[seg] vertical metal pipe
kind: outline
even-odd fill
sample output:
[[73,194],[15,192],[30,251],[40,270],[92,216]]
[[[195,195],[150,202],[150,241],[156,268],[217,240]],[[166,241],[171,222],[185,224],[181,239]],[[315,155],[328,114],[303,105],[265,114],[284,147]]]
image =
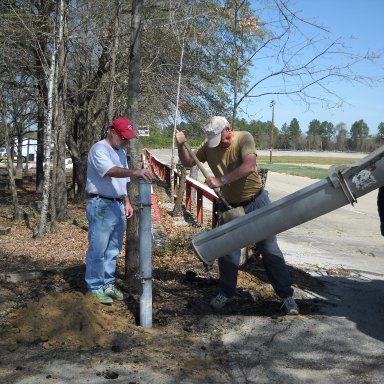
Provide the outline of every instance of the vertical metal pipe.
[[140,178],[139,183],[140,215],[139,218],[139,264],[141,284],[140,299],[140,325],[145,328],[152,328],[152,241],[151,218],[151,182]]
[[274,100],[272,100],[270,105],[272,108],[272,122],[271,126],[270,141],[270,163],[272,163],[272,151],[274,138],[274,108],[275,104],[276,104]]

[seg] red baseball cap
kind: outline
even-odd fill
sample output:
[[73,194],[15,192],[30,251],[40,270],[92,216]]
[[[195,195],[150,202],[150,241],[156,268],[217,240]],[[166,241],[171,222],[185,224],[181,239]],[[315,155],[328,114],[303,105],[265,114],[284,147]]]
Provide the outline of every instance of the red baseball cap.
[[111,123],[110,128],[114,128],[115,132],[127,139],[137,138],[137,136],[133,123],[129,119],[125,117],[121,117],[116,119]]

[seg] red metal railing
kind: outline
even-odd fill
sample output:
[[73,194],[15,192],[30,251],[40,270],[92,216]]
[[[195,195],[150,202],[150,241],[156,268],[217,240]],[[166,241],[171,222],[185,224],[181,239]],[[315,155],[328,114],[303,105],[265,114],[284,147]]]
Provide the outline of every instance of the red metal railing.
[[[193,207],[193,201],[192,197],[194,190],[196,193],[196,219],[197,223],[202,224],[204,219],[204,199],[206,199],[212,203],[212,228],[216,227],[218,222],[218,209],[219,199],[211,189],[200,182],[187,176],[186,180],[185,193],[185,206],[187,210],[191,211]],[[165,181],[168,187],[171,187],[171,167],[168,165],[163,163],[151,154],[151,153],[148,149],[144,149],[144,156],[158,176],[164,181]],[[175,168],[174,173],[174,185],[175,187],[179,186],[180,175]]]

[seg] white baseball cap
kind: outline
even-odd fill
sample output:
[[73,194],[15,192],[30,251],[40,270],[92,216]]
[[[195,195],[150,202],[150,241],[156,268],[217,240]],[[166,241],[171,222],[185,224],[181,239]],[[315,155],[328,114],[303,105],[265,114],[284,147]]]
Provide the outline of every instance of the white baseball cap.
[[209,148],[213,148],[219,145],[219,144],[221,140],[221,134],[224,129],[228,127],[230,127],[230,125],[226,118],[225,118],[221,116],[213,116],[209,121],[204,128],[206,135],[207,141],[207,145]]

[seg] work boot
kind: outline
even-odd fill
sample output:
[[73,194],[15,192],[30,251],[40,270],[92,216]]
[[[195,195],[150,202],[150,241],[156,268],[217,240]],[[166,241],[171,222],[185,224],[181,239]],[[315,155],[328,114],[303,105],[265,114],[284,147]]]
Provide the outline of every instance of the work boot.
[[210,305],[211,307],[215,309],[220,309],[224,307],[227,303],[233,300],[233,296],[232,298],[230,298],[227,297],[221,293],[219,293],[211,300]]
[[113,299],[107,295],[105,293],[102,288],[97,291],[91,291],[87,293],[94,296],[95,296],[97,300],[101,303],[105,304],[109,304],[113,303]]
[[282,309],[284,306],[287,315],[298,315],[299,313],[299,308],[295,301],[293,297],[288,297],[283,299],[283,303],[281,307]]
[[115,286],[117,285],[109,284],[104,290],[104,294],[113,299],[118,300],[120,301],[128,298],[129,296],[129,294],[125,292],[122,291]]

